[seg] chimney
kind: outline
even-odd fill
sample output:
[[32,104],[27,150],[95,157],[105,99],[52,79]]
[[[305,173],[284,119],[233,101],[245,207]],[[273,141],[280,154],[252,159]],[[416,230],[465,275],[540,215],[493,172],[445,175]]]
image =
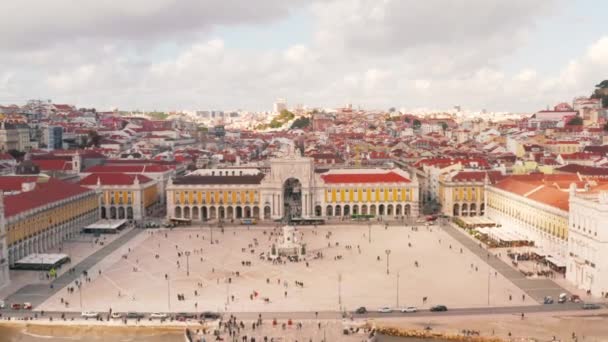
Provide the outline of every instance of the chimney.
[[36,182],[25,182],[21,184],[22,188],[22,192],[26,192],[34,190],[36,186]]

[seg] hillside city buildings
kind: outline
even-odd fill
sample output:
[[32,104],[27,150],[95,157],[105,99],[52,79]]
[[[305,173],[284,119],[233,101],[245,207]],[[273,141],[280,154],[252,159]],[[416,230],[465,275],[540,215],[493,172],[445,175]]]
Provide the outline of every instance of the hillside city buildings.
[[473,113],[462,110],[443,112],[413,113],[394,110],[365,110],[348,105],[341,108],[289,108],[287,100],[277,100],[270,113],[210,110],[162,113],[105,112],[47,101],[31,101],[23,105],[0,105],[0,188],[2,192],[0,223],[0,287],[8,285],[16,262],[34,253],[42,253],[83,232],[83,228],[99,222],[131,222],[139,226],[151,222],[206,224],[308,219],[334,221],[368,218],[376,220],[405,222],[441,216],[466,229],[489,245],[516,248],[523,246],[573,286],[599,297],[608,295],[608,231],[603,224],[608,218],[608,113],[600,98],[577,97],[570,103],[561,103],[551,108],[528,114]]

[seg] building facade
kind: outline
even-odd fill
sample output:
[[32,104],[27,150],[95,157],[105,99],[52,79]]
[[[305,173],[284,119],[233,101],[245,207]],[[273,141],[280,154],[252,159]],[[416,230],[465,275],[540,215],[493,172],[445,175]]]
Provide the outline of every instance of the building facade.
[[573,189],[570,194],[570,212],[566,278],[579,289],[590,291],[593,295],[605,297],[608,293],[608,230],[606,226],[608,219],[608,193],[606,185],[587,194],[577,194]]
[[459,217],[464,216],[483,216],[485,213],[485,190],[486,184],[494,184],[501,176],[500,171],[453,171],[441,178],[439,182],[439,202],[441,205],[441,213],[447,216]]
[[47,250],[56,246],[64,241],[77,235],[83,227],[95,222],[98,218],[98,196],[96,192],[78,185],[51,178],[34,182],[23,184],[23,190],[17,194],[5,196],[4,201],[6,228],[6,246],[8,250],[8,259],[9,265],[32,253],[43,253]]
[[548,255],[558,258],[564,258],[566,253],[568,237],[569,208],[568,203],[568,189],[567,185],[563,188],[557,188],[554,183],[539,177],[538,176],[510,176],[492,185],[487,185],[485,200],[486,216],[498,224],[514,228],[529,241],[534,241],[535,245],[541,249]]
[[6,226],[4,216],[4,197],[0,192],[0,289],[6,286],[10,283],[9,272],[9,260],[6,236]]
[[137,175],[117,173],[91,173],[79,182],[80,185],[96,191],[100,193],[99,204],[99,218],[104,219],[118,219],[141,220],[154,213],[155,206],[159,204],[160,198],[157,186],[158,181],[142,175]]
[[386,217],[409,216],[418,216],[418,183],[402,170],[361,169],[333,170],[322,173],[316,173],[312,158],[301,157],[292,151],[285,157],[271,160],[269,169],[264,173],[261,169],[218,170],[205,170],[201,173],[176,178],[167,184],[167,215],[169,219],[205,220],[210,219],[237,219],[241,218],[278,219],[289,217],[339,217],[357,214],[367,214]]

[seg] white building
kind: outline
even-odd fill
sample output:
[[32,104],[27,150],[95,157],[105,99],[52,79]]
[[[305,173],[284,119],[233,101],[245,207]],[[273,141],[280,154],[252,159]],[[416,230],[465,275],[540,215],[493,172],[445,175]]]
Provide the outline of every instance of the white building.
[[9,264],[8,251],[6,237],[6,223],[4,217],[4,209],[3,196],[0,192],[0,289],[9,284],[10,281],[9,276]]
[[578,288],[590,291],[595,296],[606,296],[608,292],[608,225],[608,191],[606,186],[600,186],[595,191],[584,194],[577,194],[572,190],[570,194],[570,212],[566,278]]
[[273,112],[276,113],[280,113],[284,110],[287,110],[287,104],[285,99],[278,99],[273,105]]

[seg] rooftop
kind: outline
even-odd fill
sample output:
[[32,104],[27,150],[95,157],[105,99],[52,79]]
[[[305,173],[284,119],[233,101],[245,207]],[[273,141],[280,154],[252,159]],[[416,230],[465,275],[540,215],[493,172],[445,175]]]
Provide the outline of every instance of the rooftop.
[[325,183],[335,184],[344,183],[410,183],[410,180],[396,173],[391,171],[392,172],[380,173],[363,173],[359,174],[353,173],[335,174],[331,174],[321,175],[321,177]]

